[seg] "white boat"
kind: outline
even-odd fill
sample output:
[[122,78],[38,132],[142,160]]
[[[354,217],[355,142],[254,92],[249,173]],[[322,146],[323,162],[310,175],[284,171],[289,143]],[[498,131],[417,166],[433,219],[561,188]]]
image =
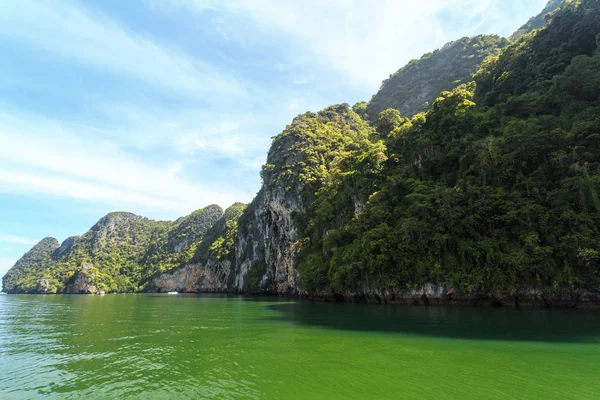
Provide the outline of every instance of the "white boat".
[[167,292],[167,294],[172,295],[180,294],[176,291],[169,291],[171,292]]

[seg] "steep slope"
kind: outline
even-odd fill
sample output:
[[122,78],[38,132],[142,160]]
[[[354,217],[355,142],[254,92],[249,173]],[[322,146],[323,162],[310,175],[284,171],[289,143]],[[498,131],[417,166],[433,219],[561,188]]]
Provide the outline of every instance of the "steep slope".
[[161,273],[180,267],[191,261],[195,254],[197,246],[200,244],[205,234],[223,217],[223,210],[218,205],[211,205],[196,211],[188,216],[180,218],[167,228],[156,231],[152,240],[140,262],[145,271],[145,277],[149,277]]
[[537,15],[533,17],[525,24],[510,36],[510,40],[514,42],[518,41],[522,37],[526,34],[540,28],[545,25],[547,17],[561,7],[572,2],[571,0],[549,0],[549,1],[543,10]]
[[413,60],[384,81],[380,89],[373,97],[366,108],[366,112],[371,120],[375,119],[379,113],[389,108],[398,109],[403,116],[411,116],[426,109],[438,96],[442,91],[451,90],[461,84],[472,80],[472,76],[486,57],[499,54],[501,50],[508,45],[508,41],[495,35],[480,35],[470,38],[464,38],[447,44],[442,48],[431,53],[425,54],[420,60]]
[[296,255],[306,231],[313,222],[311,216],[317,194],[338,177],[347,175],[350,179],[361,172],[361,178],[356,180],[347,193],[346,203],[351,210],[330,210],[338,213],[339,220],[351,218],[362,206],[376,181],[369,178],[371,173],[376,174],[385,160],[384,147],[378,140],[372,127],[346,105],[331,106],[318,113],[307,113],[298,117],[280,134],[274,140],[268,155],[267,163],[262,170],[263,186],[257,197],[245,211],[239,222],[240,231],[236,249],[238,262],[234,286],[239,290],[254,292],[265,291],[294,294],[302,292],[296,265]]
[[172,291],[187,292],[215,292],[238,291],[233,285],[234,271],[236,263],[235,250],[235,242],[238,232],[238,221],[247,205],[236,203],[225,211],[222,216],[207,232],[195,248],[193,256],[177,268],[154,277],[147,289],[151,291],[166,292]]
[[[53,261],[53,256],[56,250],[60,247],[60,243],[54,238],[47,237],[42,240],[26,253],[22,258],[18,260],[14,267],[10,269],[3,278],[3,290],[7,293],[34,293],[38,291],[38,285],[47,272],[47,269],[52,267]],[[40,291],[44,291],[51,288],[44,287],[40,287]]]
[[169,270],[183,265],[193,257],[196,247],[205,234],[222,216],[222,210],[217,206],[209,206],[175,222],[150,220],[134,214],[122,212],[111,213],[99,220],[90,230],[80,237],[69,238],[61,245],[53,238],[44,239],[11,268],[3,281],[4,290],[8,292],[45,293],[90,293],[99,290],[111,292],[133,292],[143,290],[154,274]]
[[[328,291],[336,295],[379,301],[413,297],[415,301],[450,301],[457,298],[490,298],[499,303],[531,301],[544,305],[575,305],[582,301],[600,302],[600,159],[600,75],[598,47],[600,35],[600,3],[596,0],[584,0],[579,7],[571,6],[554,15],[550,24],[507,48],[500,56],[489,58],[475,76],[477,82],[463,85],[440,96],[427,114],[416,115],[412,120],[400,120],[386,141],[390,162],[385,171],[387,178],[371,197],[364,210],[335,233],[322,229],[310,238],[310,245],[302,248],[300,258],[311,262],[300,264],[301,278],[310,292]],[[312,218],[321,218],[319,209]]]

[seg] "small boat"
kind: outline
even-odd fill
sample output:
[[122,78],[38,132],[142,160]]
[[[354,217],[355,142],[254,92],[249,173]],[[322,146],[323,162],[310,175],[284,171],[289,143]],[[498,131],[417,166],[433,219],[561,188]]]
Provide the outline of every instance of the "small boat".
[[96,295],[98,295],[102,296],[106,294],[105,291],[98,291],[97,290]]
[[171,292],[167,292],[167,294],[172,295],[180,294],[176,291],[169,291]]

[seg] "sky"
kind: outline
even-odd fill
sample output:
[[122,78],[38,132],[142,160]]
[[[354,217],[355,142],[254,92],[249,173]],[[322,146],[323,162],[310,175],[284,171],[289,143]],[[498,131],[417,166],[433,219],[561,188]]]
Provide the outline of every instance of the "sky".
[[101,217],[110,211],[129,211],[155,219],[174,219],[213,203],[225,208],[235,202],[249,202],[260,188],[260,170],[272,140],[296,115],[331,105],[369,100],[384,79],[411,60],[464,36],[493,32],[506,37],[543,8],[546,0],[295,0],[122,0],[85,1],[69,0],[0,0],[0,76],[0,277],[33,245],[48,235],[61,241],[70,236],[84,233]]

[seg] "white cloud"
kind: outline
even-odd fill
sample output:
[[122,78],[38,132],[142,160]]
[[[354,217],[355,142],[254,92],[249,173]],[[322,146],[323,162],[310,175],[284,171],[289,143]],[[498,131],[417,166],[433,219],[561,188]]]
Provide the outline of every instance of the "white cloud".
[[166,164],[162,167],[145,162],[124,151],[120,147],[96,134],[92,129],[81,126],[75,127],[37,118],[33,116],[21,115],[17,118],[0,113],[0,192],[49,195],[93,201],[111,205],[117,209],[124,209],[160,211],[173,217],[183,215],[210,203],[227,206],[237,201],[249,201],[253,193],[247,193],[242,190],[209,182],[190,182],[173,173],[173,165],[180,169],[184,164]]
[[[221,26],[226,39],[249,43],[244,36],[251,32],[257,36],[254,42],[268,40],[291,54],[266,67],[273,73],[290,75],[289,83],[299,86],[293,92],[277,93],[270,87],[257,88],[246,82],[242,84],[225,72],[169,44],[161,43],[149,35],[131,31],[121,24],[78,3],[60,0],[0,1],[0,36],[36,50],[42,49],[72,62],[136,79],[164,89],[195,98],[175,106],[146,99],[133,93],[108,104],[86,104],[86,125],[49,120],[27,113],[14,113],[0,112],[0,191],[65,197],[109,204],[117,209],[158,210],[177,217],[211,202],[226,206],[236,201],[249,201],[253,193],[248,193],[249,182],[242,182],[189,181],[184,167],[202,164],[204,176],[220,170],[211,161],[226,158],[238,172],[256,171],[256,180],[270,142],[269,137],[278,133],[294,114],[323,105],[315,87],[321,76],[331,70],[339,72],[339,79],[373,94],[381,81],[408,61],[465,34],[471,34],[489,21],[506,24],[506,11],[498,7],[499,0],[424,0],[420,2],[393,0],[183,0],[155,0],[162,7],[182,7],[199,11],[213,9],[221,13],[212,22]],[[462,18],[472,18],[474,25],[447,33],[438,15],[449,8],[458,9]],[[240,100],[234,107],[199,109],[198,97],[209,98],[211,103],[219,96]],[[245,27],[230,22],[241,15]],[[152,159],[158,152],[165,160]]]
[[0,242],[16,244],[22,244],[33,245],[38,244],[39,240],[27,238],[19,236],[9,235],[0,235]]
[[180,135],[174,138],[174,142],[179,152],[186,154],[193,154],[201,151],[210,152],[213,154],[223,156],[230,158],[245,157],[245,153],[243,143],[245,140],[241,137],[237,135],[227,134],[219,134],[218,132],[204,131],[202,133],[198,132],[193,132]]
[[181,171],[183,167],[183,162],[179,161],[171,164],[168,168],[169,173],[174,175]]
[[214,156],[228,158],[234,161],[241,161],[254,157],[257,153],[265,154],[270,144],[270,137],[279,132],[285,125],[287,117],[283,117],[276,112],[257,114],[241,110],[206,110],[193,108],[173,110],[167,107],[150,106],[144,109],[131,104],[102,104],[97,107],[101,111],[102,119],[109,122],[110,127],[100,130],[101,134],[127,147],[134,147],[143,151],[154,148],[169,149],[179,153],[183,156],[193,156],[200,152]]
[[70,2],[58,0],[21,0],[0,2],[0,36],[24,42],[31,46],[41,48],[98,69],[126,75],[172,91],[201,96],[208,94],[247,97],[246,91],[235,78],[224,73],[216,67],[201,60],[195,59],[177,49],[155,41],[150,37],[130,32],[116,22],[99,13],[93,13]]
[[[323,64],[343,74],[354,85],[372,91],[378,88],[382,80],[412,59],[440,47],[449,41],[468,35],[478,34],[484,25],[499,28],[507,32],[496,32],[508,35],[530,16],[524,17],[500,0],[423,0],[418,2],[395,0],[251,0],[170,0],[171,7],[184,7],[201,12],[210,10],[233,14],[241,14],[249,16],[263,29],[276,31],[270,37],[292,39],[305,55],[304,64]],[[470,21],[458,28],[454,26],[449,32],[445,27],[443,17],[451,13],[460,21]],[[222,17],[223,25],[235,31],[235,24]],[[277,63],[274,70],[280,71],[288,67],[283,63]],[[540,6],[547,0],[531,0]],[[227,38],[235,37],[234,32],[228,32]],[[247,37],[238,37],[239,41],[246,41]]]

